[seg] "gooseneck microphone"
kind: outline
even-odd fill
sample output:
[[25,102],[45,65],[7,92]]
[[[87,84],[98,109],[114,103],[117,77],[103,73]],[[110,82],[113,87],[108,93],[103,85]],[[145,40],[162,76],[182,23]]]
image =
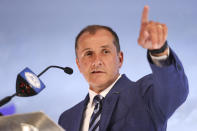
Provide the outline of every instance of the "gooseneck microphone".
[[43,70],[38,76],[39,77],[44,73],[50,68],[58,68],[64,70],[64,72],[70,75],[73,73],[73,69],[69,67],[63,67],[57,66],[51,65],[53,66],[50,66]]
[[36,95],[44,89],[45,87],[44,83],[39,79],[40,76],[45,73],[48,69],[53,68],[57,68],[61,69],[66,73],[70,75],[73,73],[73,69],[69,67],[64,67],[56,66],[52,65],[44,69],[41,73],[37,75],[33,72],[27,67],[23,70],[17,75],[16,86],[16,93],[10,96],[5,97],[4,99],[0,100],[0,107],[7,103],[15,96],[25,97],[32,96]]

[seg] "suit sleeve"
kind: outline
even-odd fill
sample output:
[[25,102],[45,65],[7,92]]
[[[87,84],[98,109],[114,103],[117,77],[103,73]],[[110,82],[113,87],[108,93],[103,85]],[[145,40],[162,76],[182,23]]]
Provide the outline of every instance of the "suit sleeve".
[[148,105],[151,113],[154,118],[155,119],[159,121],[162,120],[164,123],[174,112],[186,99],[188,95],[188,81],[186,75],[185,75],[183,67],[180,61],[174,52],[170,49],[170,55],[165,66],[160,67],[155,65],[151,62],[151,59],[149,55],[148,58],[152,71],[152,86],[149,90],[146,97],[148,100]]

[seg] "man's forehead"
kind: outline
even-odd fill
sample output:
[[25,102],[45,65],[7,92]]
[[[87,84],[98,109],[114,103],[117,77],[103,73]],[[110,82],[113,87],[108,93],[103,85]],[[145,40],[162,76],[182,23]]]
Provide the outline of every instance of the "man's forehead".
[[98,29],[93,32],[89,31],[86,31],[82,33],[78,40],[79,41],[82,39],[86,38],[90,39],[94,37],[95,35],[100,36],[106,35],[110,37],[113,37],[112,33],[109,31],[105,29],[101,29],[103,28],[99,29]]
[[82,34],[79,38],[78,41],[78,45],[77,50],[80,50],[80,52],[84,52],[84,51],[97,49],[101,48],[99,49],[106,48],[113,48],[114,44],[113,41],[114,43],[113,35],[108,30],[104,29],[98,29],[100,30],[95,31],[97,32],[91,33],[87,31]]

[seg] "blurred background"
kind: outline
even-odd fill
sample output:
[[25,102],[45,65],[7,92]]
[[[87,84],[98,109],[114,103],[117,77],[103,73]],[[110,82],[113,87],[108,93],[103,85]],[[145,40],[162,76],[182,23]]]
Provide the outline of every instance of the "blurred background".
[[168,42],[172,49],[177,53],[183,64],[189,81],[190,93],[187,100],[174,114],[170,119],[168,123],[168,131],[196,131],[197,127],[197,81],[194,79],[197,78],[197,61],[195,57],[197,56],[197,45],[196,41],[197,35],[197,13],[197,0],[131,0],[54,0],[0,0],[0,89],[0,99],[15,93],[15,87],[17,74],[22,71],[25,67],[29,67],[34,73],[38,74],[48,66],[51,65],[68,66],[74,69],[73,75],[68,75],[58,69],[51,69],[39,78],[45,83],[46,88],[36,96],[24,98],[20,97],[16,97],[10,102],[4,106],[0,107],[0,111],[5,115],[42,111],[57,123],[59,115],[65,110],[68,109],[83,99],[87,96],[88,85],[78,70],[75,61],[74,42],[76,36],[81,29],[90,24],[100,24],[110,26],[116,31],[120,38],[121,48],[124,53],[124,63],[120,73],[126,73],[131,80],[135,81],[147,74],[152,73],[146,58],[146,50],[137,45],[137,41],[140,25],[140,21],[142,10],[145,4],[150,5],[149,19],[167,24],[168,28]]

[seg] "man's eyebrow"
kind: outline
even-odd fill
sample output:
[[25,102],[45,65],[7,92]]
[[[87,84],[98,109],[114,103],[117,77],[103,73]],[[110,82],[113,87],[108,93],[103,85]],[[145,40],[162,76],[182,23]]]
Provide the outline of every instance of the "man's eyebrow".
[[[108,45],[105,45],[101,46],[101,48],[110,48],[110,46]],[[86,50],[91,50],[91,48],[86,48],[81,51],[81,52],[88,51]]]
[[83,52],[89,50],[90,50],[90,48],[86,48],[81,51]]
[[108,45],[105,45],[101,46],[101,48],[110,48],[110,46]]

